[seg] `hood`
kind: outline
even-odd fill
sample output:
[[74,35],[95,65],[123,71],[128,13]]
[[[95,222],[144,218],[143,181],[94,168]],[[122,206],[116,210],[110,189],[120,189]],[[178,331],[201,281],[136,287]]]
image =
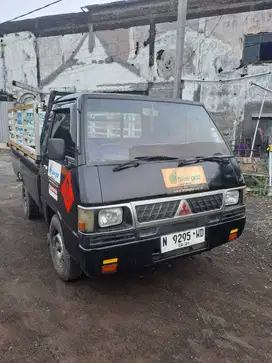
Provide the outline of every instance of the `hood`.
[[[214,162],[205,162],[179,168],[176,168],[177,162],[150,162],[141,164],[135,168],[134,167],[123,170],[117,172],[113,172],[113,166],[108,165],[98,166],[82,166],[79,171],[79,181],[81,202],[85,204],[114,203],[124,202],[129,200],[133,200],[179,195],[204,191],[209,191],[221,189],[234,188],[243,185],[243,178],[235,158],[232,158],[229,163],[225,165]],[[193,174],[194,179],[193,182],[188,184],[187,182]],[[187,183],[180,186],[179,181],[183,182]]]

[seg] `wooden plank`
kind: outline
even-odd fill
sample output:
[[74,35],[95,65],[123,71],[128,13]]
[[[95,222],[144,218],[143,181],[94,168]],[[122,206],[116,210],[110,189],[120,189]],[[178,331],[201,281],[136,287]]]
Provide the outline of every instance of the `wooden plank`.
[[18,111],[23,110],[30,109],[28,108],[33,108],[34,105],[32,104],[26,104],[28,105],[24,105],[18,106],[14,108],[8,109],[8,111],[9,113]]
[[9,146],[12,148],[13,147],[18,150],[22,152],[26,155],[33,159],[33,160],[37,160],[37,157],[35,153],[31,151],[30,151],[18,144],[12,140],[9,141]]

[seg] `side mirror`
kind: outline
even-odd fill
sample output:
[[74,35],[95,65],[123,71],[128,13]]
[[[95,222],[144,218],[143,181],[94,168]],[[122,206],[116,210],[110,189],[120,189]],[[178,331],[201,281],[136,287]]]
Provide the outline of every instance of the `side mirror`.
[[52,160],[64,160],[65,158],[65,142],[63,139],[51,138],[48,141],[47,154],[48,152],[48,158]]

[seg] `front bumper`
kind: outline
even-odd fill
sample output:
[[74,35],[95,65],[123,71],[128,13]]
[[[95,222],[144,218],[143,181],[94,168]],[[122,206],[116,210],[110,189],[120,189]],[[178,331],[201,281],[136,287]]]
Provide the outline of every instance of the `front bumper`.
[[[217,215],[193,219],[189,221],[162,225],[158,227],[153,227],[142,229],[97,236],[93,237],[86,235],[80,235],[79,243],[81,268],[88,275],[95,275],[101,273],[101,268],[103,260],[107,259],[118,258],[118,271],[122,271],[134,269],[141,266],[146,266],[188,255],[196,254],[201,252],[210,250],[214,248],[229,242],[230,231],[238,229],[237,238],[241,235],[244,229],[246,220],[245,215],[245,207],[242,208],[230,210],[222,215]],[[204,243],[184,248],[171,252],[162,254],[160,250],[160,238],[161,236],[199,227],[206,227],[206,239]]]

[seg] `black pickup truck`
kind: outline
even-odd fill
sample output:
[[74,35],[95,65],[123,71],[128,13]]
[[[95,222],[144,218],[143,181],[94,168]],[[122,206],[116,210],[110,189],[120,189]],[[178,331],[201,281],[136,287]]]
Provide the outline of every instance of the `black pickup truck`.
[[22,191],[25,215],[31,219],[43,215],[49,227],[48,239],[53,266],[59,276],[65,281],[76,280],[83,272],[90,276],[111,273],[141,266],[147,266],[187,255],[197,254],[209,250],[236,239],[242,234],[245,225],[244,180],[235,158],[203,105],[179,100],[162,100],[144,96],[91,93],[87,94],[51,95],[40,138],[39,153],[34,157],[14,141],[10,144],[14,159],[14,168],[22,180]]

